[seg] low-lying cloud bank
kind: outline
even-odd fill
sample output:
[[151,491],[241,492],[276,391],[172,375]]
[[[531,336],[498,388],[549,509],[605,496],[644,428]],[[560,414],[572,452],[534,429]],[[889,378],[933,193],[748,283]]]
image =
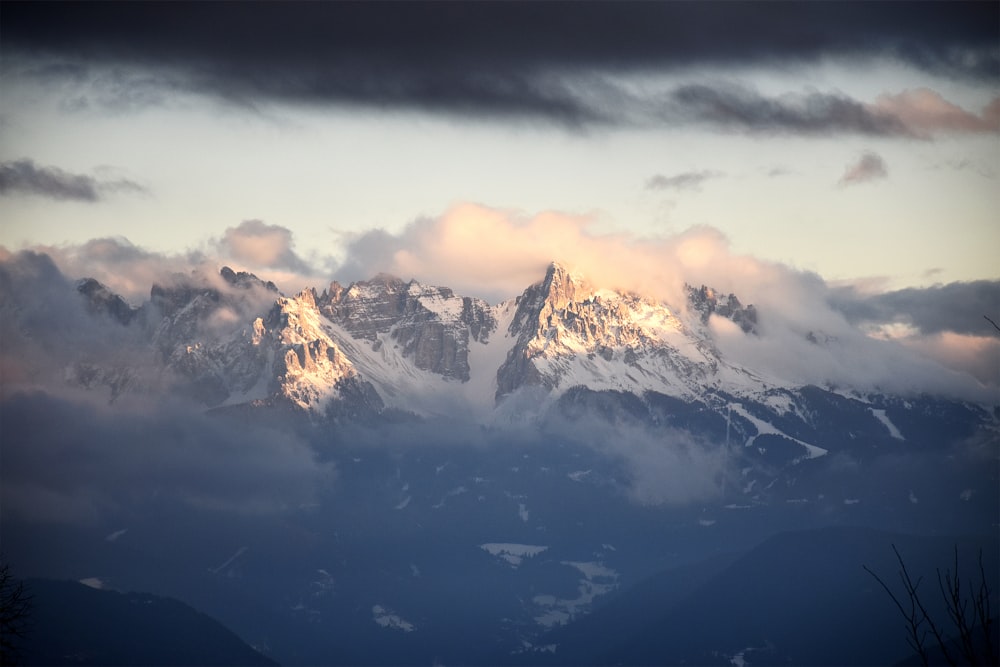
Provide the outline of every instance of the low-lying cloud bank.
[[194,413],[183,405],[166,405],[161,401],[109,407],[77,396],[73,399],[33,391],[0,398],[0,421],[3,425],[2,505],[4,518],[51,522],[81,522],[112,513],[121,514],[153,506],[180,507],[258,515],[295,511],[314,502],[322,487],[333,480],[333,466],[319,463],[308,444],[287,432],[239,424]]
[[[115,237],[95,238],[79,245],[35,246],[26,250],[49,256],[63,274],[72,279],[87,277],[95,278],[135,306],[148,299],[152,285],[170,285],[193,276],[212,282],[215,287],[226,288],[218,275],[221,266],[228,266],[237,271],[247,271],[274,282],[286,293],[294,293],[307,287],[323,285],[328,279],[327,273],[313,266],[295,251],[292,231],[285,227],[256,220],[247,220],[234,227],[227,228],[220,237],[208,239],[201,247],[178,253],[154,252],[133,244],[127,238]],[[0,246],[0,261],[6,261],[15,255],[12,251]]]

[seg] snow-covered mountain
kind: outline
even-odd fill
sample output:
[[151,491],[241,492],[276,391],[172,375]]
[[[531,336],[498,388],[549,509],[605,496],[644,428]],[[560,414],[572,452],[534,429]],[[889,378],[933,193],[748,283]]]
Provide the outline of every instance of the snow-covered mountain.
[[[709,286],[686,286],[680,303],[672,303],[595,284],[555,262],[517,297],[494,305],[449,289],[383,275],[344,286],[335,281],[321,292],[308,288],[290,297],[251,274],[224,268],[216,275],[178,275],[151,288],[149,299],[134,307],[93,278],[70,282],[43,254],[17,258],[4,294],[5,327],[17,327],[28,356],[46,359],[63,382],[106,393],[111,402],[129,394],[177,394],[218,411],[279,410],[302,422],[343,421],[377,423],[392,415],[453,420],[484,425],[539,423],[582,413],[616,423],[625,418],[647,425],[670,425],[711,441],[738,440],[763,452],[785,451],[785,464],[811,458],[853,442],[859,432],[890,441],[918,440],[942,429],[940,414],[954,414],[961,436],[996,437],[997,423],[992,406],[918,394],[900,395],[853,386],[813,386],[782,377],[781,368],[747,365],[722,352],[719,330],[749,346],[766,340],[777,313],[743,304],[738,295],[720,293]],[[50,316],[62,322],[52,304],[65,297],[63,283],[81,312],[79,326],[37,323]],[[845,346],[804,330],[797,349],[823,354]],[[19,281],[56,286],[52,294],[39,301]],[[936,404],[937,418],[922,414]]]
[[[890,414],[916,396],[896,396],[849,387],[810,387],[782,378],[776,369],[742,366],[720,352],[715,331],[725,320],[731,336],[757,339],[760,322],[774,315],[706,286],[685,286],[683,302],[674,304],[596,285],[554,262],[537,283],[527,287],[520,296],[495,305],[439,287],[382,274],[344,286],[335,281],[320,293],[310,288],[288,297],[254,275],[223,268],[217,276],[176,276],[171,284],[152,286],[149,300],[135,308],[93,279],[81,279],[76,287],[90,317],[124,333],[119,353],[108,358],[81,353],[67,360],[65,378],[74,385],[108,388],[112,401],[124,392],[174,391],[199,400],[206,408],[239,409],[278,408],[308,420],[375,419],[386,411],[488,424],[537,421],[556,409],[611,413],[638,410],[644,420],[680,423],[678,415],[701,411],[730,426],[737,421],[745,440],[773,434],[795,444],[809,457],[826,450],[814,441],[827,439],[828,431],[816,432],[825,410],[816,407],[816,391],[828,406],[844,401],[854,413],[868,414],[866,426],[890,438],[904,438]],[[989,406],[966,406],[990,424]],[[810,332],[802,339],[821,352],[823,344]],[[774,425],[792,421],[795,428]]]
[[709,317],[726,317],[740,325],[746,336],[755,335],[756,310],[742,306],[736,296],[715,294],[709,287],[688,288],[689,302],[673,306],[635,294],[595,287],[584,278],[553,262],[542,279],[514,299],[491,306],[481,299],[457,295],[450,288],[429,286],[383,274],[345,287],[335,282],[320,293],[309,288],[293,296],[280,296],[274,285],[224,267],[218,280],[179,278],[172,286],[153,285],[149,301],[134,309],[94,279],[82,279],[77,287],[92,315],[138,330],[136,343],[150,345],[164,371],[181,380],[191,394],[210,407],[282,403],[320,417],[331,411],[376,411],[386,407],[422,414],[448,414],[465,407],[483,419],[519,390],[529,390],[551,402],[573,387],[641,393],[651,390],[690,401],[718,389],[738,395],[757,394],[773,388],[750,369],[727,363],[714,344],[708,327]]
[[[683,303],[672,304],[636,294],[597,286],[554,262],[540,279],[515,298],[491,306],[483,300],[383,274],[345,286],[335,282],[321,292],[309,288],[289,297],[252,275],[223,268],[218,277],[178,276],[171,285],[154,285],[149,300],[134,309],[95,280],[82,280],[76,286],[90,316],[126,333],[127,359],[147,357],[148,367],[141,371],[118,358],[72,358],[64,376],[75,385],[109,388],[112,400],[126,392],[178,391],[217,411],[278,410],[304,422],[345,421],[377,424],[391,415],[450,420],[492,426],[586,419],[680,429],[708,442],[743,442],[741,453],[750,466],[739,484],[749,492],[774,480],[774,469],[852,447],[861,435],[865,448],[888,442],[918,442],[944,433],[949,437],[996,438],[1000,428],[990,406],[919,395],[901,396],[850,387],[816,387],[782,379],[778,370],[737,364],[721,352],[715,336],[721,321],[732,336],[756,340],[761,322],[774,315],[706,286],[685,286]],[[824,343],[808,332],[808,348],[823,352]]]

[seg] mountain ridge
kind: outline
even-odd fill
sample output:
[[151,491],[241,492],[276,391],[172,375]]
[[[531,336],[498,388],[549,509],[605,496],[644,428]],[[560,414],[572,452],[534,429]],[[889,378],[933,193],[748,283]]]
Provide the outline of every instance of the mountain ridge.
[[[426,285],[383,274],[345,286],[335,281],[321,292],[310,287],[292,296],[281,295],[273,284],[223,266],[221,288],[204,279],[178,278],[173,286],[152,285],[149,301],[134,309],[94,279],[83,279],[80,289],[95,315],[108,314],[125,327],[135,321],[152,330],[152,340],[168,369],[195,385],[194,395],[209,406],[282,398],[305,410],[322,412],[332,400],[339,400],[338,382],[357,381],[370,399],[376,395],[384,404],[408,409],[402,396],[408,391],[433,391],[452,381],[469,383],[473,375],[472,360],[481,361],[478,346],[498,348],[488,356],[504,359],[495,367],[475,368],[481,386],[488,384],[489,394],[474,398],[495,408],[505,397],[526,386],[558,394],[578,382],[603,388],[623,385],[612,377],[626,367],[627,388],[637,392],[663,386],[691,397],[700,392],[698,386],[718,369],[720,361],[704,328],[712,312],[731,317],[745,311],[721,308],[703,298],[697,321],[687,324],[664,305],[635,294],[598,289],[557,262],[551,262],[544,277],[516,297],[492,306],[479,298],[457,295],[450,288]],[[691,294],[715,294],[705,286]],[[661,334],[677,333],[669,342]],[[215,334],[229,324],[222,337]]]
[[[442,286],[431,286],[383,273],[345,286],[333,280],[322,292],[313,287],[285,296],[273,283],[224,265],[215,276],[195,272],[152,285],[149,298],[135,307],[93,278],[78,279],[75,292],[92,320],[118,327],[119,348],[113,358],[81,350],[65,360],[64,380],[78,387],[108,391],[111,402],[129,393],[177,392],[209,409],[281,405],[315,419],[361,415],[373,417],[388,409],[421,416],[464,416],[483,424],[542,415],[573,387],[644,395],[650,391],[691,404],[722,396],[771,405],[770,423],[794,406],[795,400],[774,398],[813,384],[781,376],[780,369],[737,363],[720,349],[720,341],[745,339],[748,345],[768,336],[774,314],[707,286],[684,285],[684,302],[675,304],[631,292],[602,288],[558,262],[550,262],[543,276],[519,295],[493,305]],[[864,402],[866,395],[894,395],[869,388],[830,385],[824,389]],[[810,332],[798,334],[818,355],[834,344]],[[44,255],[37,256],[33,270],[62,274]],[[726,399],[711,400],[714,410],[730,412]],[[64,347],[73,334],[64,333]]]

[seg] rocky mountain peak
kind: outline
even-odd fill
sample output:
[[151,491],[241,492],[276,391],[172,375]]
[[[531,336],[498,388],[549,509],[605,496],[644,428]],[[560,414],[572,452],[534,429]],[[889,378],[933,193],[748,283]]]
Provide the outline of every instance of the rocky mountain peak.
[[[603,383],[616,388],[629,384],[638,388],[649,382],[676,384],[678,393],[693,392],[696,384],[715,373],[718,367],[717,354],[712,345],[663,303],[634,294],[594,288],[584,277],[572,273],[557,262],[549,266],[544,279],[528,288],[517,300],[517,308],[509,328],[509,335],[517,340],[497,374],[497,400],[524,385],[553,389],[581,382],[597,386]],[[715,294],[706,288],[705,303],[723,312],[739,312],[746,322],[756,313],[728,300],[717,304]]]
[[190,307],[197,302],[201,307],[210,304],[217,304],[221,298],[220,292],[203,281],[196,281],[185,276],[176,276],[175,282],[170,285],[153,284],[150,291],[150,303],[157,307],[161,315],[168,318],[172,317],[182,310]]
[[383,272],[380,272],[371,279],[363,282],[368,285],[383,288],[386,292],[395,293],[403,290],[407,287],[407,283],[395,275]]
[[106,286],[93,278],[84,278],[77,283],[77,291],[86,298],[87,309],[92,313],[106,316],[123,325],[128,325],[139,314],[139,309],[131,307],[120,295],[113,292]]
[[313,288],[306,288],[297,294],[294,298],[306,306],[313,309],[317,309],[317,294]]
[[321,313],[356,338],[367,340],[376,350],[389,341],[399,347],[404,357],[411,359],[417,368],[463,381],[468,380],[470,371],[468,357],[470,341],[485,342],[497,325],[488,304],[478,299],[457,296],[450,288],[423,285],[414,279],[406,283],[394,276],[382,273],[367,281],[357,281],[346,288],[335,282],[318,297],[317,304]]
[[369,281],[356,281],[345,289],[336,281],[318,298],[317,305],[322,313],[331,320],[341,325],[355,337],[363,338],[373,342],[377,340],[378,334],[387,332],[405,311],[406,285],[397,277],[382,273]]
[[756,333],[757,319],[757,309],[751,304],[744,306],[735,294],[723,294],[710,287],[703,285],[697,288],[690,285],[685,285],[689,304],[700,316],[702,322],[707,324],[712,314],[729,319],[741,327],[745,333]]
[[547,269],[545,278],[542,282],[542,290],[546,295],[546,300],[555,308],[559,308],[580,298],[584,298],[594,291],[592,286],[580,275],[572,273],[564,266],[556,262],[552,262]]
[[264,281],[252,273],[242,271],[237,272],[224,265],[220,271],[220,275],[226,283],[234,287],[244,289],[250,289],[258,287],[270,292],[277,294],[278,290],[275,284],[271,281]]
[[509,328],[510,336],[520,336],[526,331],[526,327],[531,330],[530,335],[535,335],[549,325],[549,321],[552,314],[567,307],[572,307],[572,304],[589,296],[594,291],[581,276],[573,274],[558,262],[551,262],[547,268],[544,278],[526,289],[516,301],[517,309]]

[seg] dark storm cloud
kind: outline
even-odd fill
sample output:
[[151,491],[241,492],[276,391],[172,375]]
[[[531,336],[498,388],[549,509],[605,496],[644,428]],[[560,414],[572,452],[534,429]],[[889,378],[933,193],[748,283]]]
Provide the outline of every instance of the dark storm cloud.
[[[828,57],[890,56],[927,71],[973,81],[993,81],[1000,65],[996,40],[1000,10],[996,3],[630,3],[590,3],[157,3],[41,5],[7,3],[4,8],[3,33],[4,52],[28,59],[92,63],[107,67],[134,67],[171,72],[188,87],[250,105],[273,99],[323,104],[332,103],[452,112],[463,115],[542,118],[568,125],[620,121],[627,115],[615,106],[628,96],[602,83],[600,76],[674,71],[685,66],[749,66],[817,62]],[[858,113],[836,99],[822,101],[820,115]],[[705,106],[704,91],[685,90],[682,95]],[[743,120],[753,130],[765,108]],[[871,122],[859,116],[849,126]]]
[[996,336],[996,331],[983,315],[1000,322],[1000,281],[981,280],[970,282],[957,282],[924,288],[910,288],[873,295],[862,295],[852,288],[842,288],[832,291],[831,304],[846,315],[854,323],[887,323],[898,322],[911,325],[924,334],[934,334],[944,332],[982,336]]
[[38,167],[30,158],[0,163],[0,196],[33,195],[59,200],[70,200],[88,202],[97,202],[109,193],[125,192],[142,193],[146,191],[141,185],[126,179],[108,180],[86,175],[70,173],[56,167]]
[[698,190],[705,181],[723,176],[721,172],[709,170],[685,172],[668,177],[661,174],[656,174],[648,180],[645,187],[651,190]]

